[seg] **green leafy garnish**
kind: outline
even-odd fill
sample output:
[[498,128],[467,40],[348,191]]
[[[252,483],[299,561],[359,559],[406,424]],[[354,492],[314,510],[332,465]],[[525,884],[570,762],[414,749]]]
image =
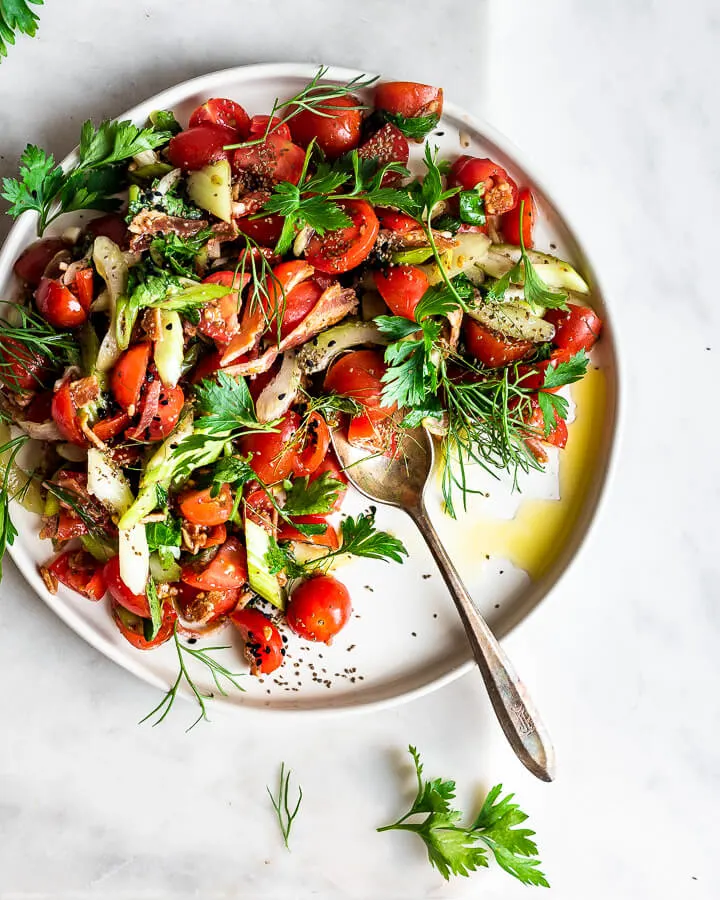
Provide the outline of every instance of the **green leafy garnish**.
[[332,472],[324,471],[312,482],[308,476],[295,479],[287,492],[284,510],[285,514],[290,516],[303,515],[326,514],[331,512],[341,491],[345,491],[345,483],[333,477]]
[[[510,794],[499,800],[502,784],[492,788],[475,820],[468,826],[461,825],[462,813],[452,807],[455,796],[455,781],[439,779],[429,781],[423,780],[423,767],[416,749],[410,745],[409,750],[415,766],[417,779],[417,795],[409,811],[393,824],[380,827],[378,831],[402,830],[416,833],[425,842],[430,863],[448,881],[451,875],[466,876],[480,868],[488,866],[487,847],[491,851],[500,866],[524,884],[549,887],[547,879],[538,867],[540,862],[532,830],[518,827],[528,818],[512,800],[514,795]],[[422,821],[409,822],[408,819],[425,815]]]
[[9,490],[9,481],[17,456],[29,439],[28,435],[22,434],[9,440],[0,447],[0,456],[4,469],[0,483],[0,581],[3,577],[2,562],[7,546],[11,546],[18,534],[10,516],[10,501],[17,497],[21,497],[23,492],[28,489],[32,478],[28,477],[27,482],[17,491],[11,494]]
[[166,234],[158,234],[152,240],[150,246],[150,254],[153,261],[160,269],[169,269],[177,275],[192,278],[196,278],[196,260],[198,256],[205,248],[213,233],[212,228],[204,228],[194,235],[182,237],[173,232]]
[[163,615],[162,602],[158,596],[156,584],[152,576],[148,576],[146,587],[146,595],[150,612],[150,619],[144,619],[144,636],[146,641],[151,641],[157,636],[162,624]]
[[461,191],[458,198],[459,206],[459,215],[462,222],[473,225],[486,225],[486,216],[483,196],[476,190]]
[[28,4],[43,5],[43,0],[0,0],[0,59],[7,56],[8,50],[8,45],[14,45],[16,31],[33,38],[36,33],[40,17],[33,11]]
[[155,110],[149,114],[149,119],[155,130],[168,132],[174,135],[181,131],[182,127],[176,119],[172,111],[166,110]]
[[546,437],[556,426],[558,418],[567,419],[569,408],[568,401],[563,397],[547,391],[577,382],[586,374],[589,360],[585,351],[581,350],[573,356],[570,360],[548,365],[545,372],[543,385],[537,395],[538,404],[543,414],[544,433]]
[[146,524],[146,533],[148,548],[151,552],[157,552],[163,568],[168,568],[172,561],[179,559],[182,539],[179,521],[169,514],[164,522],[151,522]]
[[153,149],[167,143],[171,136],[169,132],[148,128],[140,129],[128,120],[120,122],[105,120],[96,129],[89,120],[84,123],[81,130],[78,163],[66,173],[55,161],[54,156],[33,145],[28,145],[20,158],[20,179],[3,179],[0,195],[10,203],[8,214],[15,218],[27,211],[38,212],[37,232],[40,237],[51,222],[64,213],[85,209],[111,211],[120,207],[121,201],[113,196],[124,186],[125,175],[119,164],[141,152]]
[[398,113],[393,113],[383,110],[382,117],[393,124],[408,138],[414,140],[422,140],[436,127],[439,121],[439,116],[434,113],[426,115],[413,117],[406,117]]
[[202,219],[205,213],[189,202],[178,191],[177,186],[160,193],[157,189],[160,179],[156,177],[149,188],[141,188],[136,185],[132,185],[129,192],[129,197],[127,221],[131,221],[135,216],[146,210],[153,210],[164,213],[169,216],[197,220]]
[[288,797],[291,769],[285,769],[284,761],[281,765],[277,798],[273,795],[268,785],[266,787],[279,823],[285,847],[289,850],[289,839],[292,826],[299,810],[303,795],[301,786],[298,785],[297,794],[297,800],[294,807],[291,811]]
[[[28,362],[36,356],[44,357],[46,364],[58,370],[70,364],[78,364],[80,360],[79,348],[76,336],[69,332],[58,331],[41,316],[29,307],[5,300],[3,304],[5,308],[0,318],[0,379],[5,387],[12,391],[23,390],[13,369],[18,367],[29,372]],[[39,388],[42,383],[42,378],[36,376]]]

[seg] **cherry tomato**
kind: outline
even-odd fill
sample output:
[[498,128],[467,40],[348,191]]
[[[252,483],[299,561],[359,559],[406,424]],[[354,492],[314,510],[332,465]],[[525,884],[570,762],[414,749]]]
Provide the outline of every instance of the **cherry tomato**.
[[234,130],[223,126],[206,124],[198,126],[181,132],[173,137],[170,141],[167,148],[167,155],[171,165],[187,170],[195,170],[200,169],[212,162],[228,156],[223,146],[237,142],[237,135]]
[[334,577],[327,575],[320,575],[308,579],[292,592],[286,611],[287,621],[291,629],[302,638],[307,640],[330,643],[332,639],[349,621],[352,611],[351,599],[346,587]]
[[552,388],[545,388],[543,387],[547,370],[551,368],[555,368],[559,362],[567,362],[573,354],[567,350],[556,349],[552,353],[550,359],[544,360],[530,364],[524,364],[517,367],[518,376],[522,379],[520,383],[521,387],[527,390],[537,391],[542,390],[547,393],[556,393],[560,387]]
[[415,316],[416,307],[429,287],[429,281],[423,270],[416,266],[408,265],[392,266],[386,273],[375,271],[373,277],[378,291],[387,305],[395,316],[401,316],[412,320]]
[[259,324],[271,332],[277,332],[276,317],[279,309],[282,315],[280,334],[281,339],[289,334],[302,321],[318,300],[322,292],[318,285],[307,281],[313,274],[312,269],[306,262],[298,260],[281,263],[273,268],[272,274],[266,278],[262,295],[262,307],[243,318],[243,330],[255,328]]
[[440,116],[443,108],[443,93],[442,89],[419,83],[398,81],[382,83],[375,88],[374,105],[376,109],[381,109],[410,118],[434,114]]
[[277,669],[282,663],[285,652],[281,635],[273,622],[259,610],[246,607],[231,613],[230,619],[234,626],[238,629],[245,644],[245,654],[250,664],[252,675],[268,674]]
[[89,553],[84,550],[73,550],[62,553],[49,567],[49,571],[62,583],[91,600],[96,601],[100,600],[106,592],[106,585],[101,564]]
[[12,338],[4,337],[0,340],[0,382],[12,390],[21,391],[27,391],[40,388],[48,372],[48,359],[40,354],[35,353],[22,343]]
[[231,514],[233,506],[233,496],[228,484],[223,484],[217,496],[211,498],[211,488],[184,491],[179,498],[179,509],[186,520],[198,525],[209,526],[220,525],[227,521]]
[[[308,535],[304,534],[297,528],[286,522],[279,523],[277,538],[280,541],[288,540],[311,544],[318,546],[323,546],[336,551],[340,545],[337,530],[331,525],[323,521],[326,526],[324,533]],[[304,520],[299,524],[304,524],[305,519],[312,518],[308,517],[297,517],[297,522],[301,518]],[[321,524],[319,521],[313,524]],[[315,518],[322,519],[322,517],[313,517]]]
[[397,431],[393,424],[386,417],[378,415],[379,409],[367,409],[358,415],[351,418],[348,424],[347,438],[350,445],[375,453],[380,453],[389,457],[394,457],[397,450]]
[[568,310],[556,309],[547,309],[545,319],[555,325],[556,331],[553,341],[556,347],[576,353],[582,350],[588,351],[592,348],[599,337],[602,327],[602,321],[592,308],[573,304],[568,306]]
[[531,410],[525,419],[526,424],[531,431],[531,437],[537,438],[549,444],[562,448],[566,446],[568,435],[567,423],[558,415],[557,410],[554,410],[555,418],[555,427],[551,430],[549,434],[545,435],[544,417],[537,400],[537,396],[533,396]]
[[214,351],[203,356],[195,366],[190,374],[190,379],[193,384],[198,384],[203,380],[209,378],[221,368],[221,363],[222,353],[218,351]]
[[99,420],[92,426],[92,430],[99,440],[106,442],[111,440],[125,430],[130,423],[131,419],[126,413],[122,412],[109,417]]
[[238,148],[233,152],[232,165],[236,173],[247,172],[263,183],[269,185],[282,181],[288,181],[295,184],[299,181],[305,158],[305,151],[300,147],[272,132],[262,144]]
[[136,594],[132,592],[121,578],[119,556],[110,559],[104,566],[103,573],[107,588],[113,599],[122,607],[138,616],[145,618],[150,618],[150,610],[147,598],[144,594]]
[[[511,210],[516,206],[518,198],[518,189],[516,183],[501,166],[487,158],[478,158],[462,154],[453,164],[448,175],[448,187],[460,186],[464,191],[477,190],[484,198],[485,211],[487,215],[500,215]],[[452,200],[457,204],[457,196]]]
[[323,292],[323,288],[314,280],[306,280],[295,287],[285,296],[284,308],[280,330],[280,340],[284,339],[297,328],[315,306]]
[[374,209],[379,219],[380,227],[392,231],[397,234],[406,234],[413,231],[417,231],[421,227],[418,221],[407,215],[388,208],[383,208],[379,207]]
[[[407,166],[409,155],[408,140],[396,126],[391,123],[387,123],[358,148],[358,157],[376,160],[379,168],[392,162],[397,162]],[[403,177],[401,173],[387,172],[381,181],[382,186],[388,186],[398,183]]]
[[326,390],[353,398],[365,407],[377,409],[381,419],[396,412],[396,406],[386,407],[381,405],[381,396],[384,386],[381,380],[387,369],[381,352],[374,350],[356,350],[345,354],[335,361],[326,375],[324,386]]
[[526,249],[530,249],[534,246],[532,233],[536,214],[536,206],[532,193],[526,188],[519,189],[517,205],[502,216],[500,226],[506,242],[516,245],[520,245],[520,211],[522,206],[522,239]]
[[193,587],[206,591],[219,590],[223,591],[241,588],[247,581],[247,560],[245,548],[236,537],[232,537],[227,539],[207,566],[198,571],[191,565],[183,566],[181,577],[183,582]]
[[339,274],[353,269],[366,259],[373,247],[379,231],[378,220],[371,206],[364,200],[344,200],[337,203],[352,220],[351,226],[327,233],[322,237],[316,234],[311,238],[306,249],[306,258],[308,263],[320,271],[331,274]]
[[67,244],[60,239],[45,239],[34,242],[25,248],[14,264],[13,270],[17,277],[34,287],[38,286],[47,267],[57,253],[67,249]]
[[329,160],[336,159],[346,152],[355,148],[359,144],[362,121],[362,112],[359,108],[359,100],[351,95],[346,95],[323,101],[320,112],[304,109],[288,121],[293,140],[302,147],[307,147],[315,137],[318,146]]
[[146,377],[152,348],[150,342],[142,342],[129,347],[119,358],[112,371],[110,381],[110,388],[117,403],[125,411],[136,410],[140,397],[140,392]]
[[509,340],[472,319],[466,316],[463,325],[463,329],[465,341],[469,353],[485,365],[489,367],[499,367],[518,360],[529,354],[534,346],[532,342],[523,340]]
[[212,98],[194,110],[189,120],[189,128],[205,125],[217,125],[231,129],[235,132],[235,142],[246,139],[250,131],[250,119],[244,108],[232,100],[221,98]]
[[199,331],[213,339],[221,349],[225,348],[239,328],[238,312],[240,307],[240,293],[250,279],[250,273],[240,274],[230,270],[223,270],[212,274],[203,280],[202,284],[217,284],[227,287],[235,287],[233,291],[204,305],[200,312]]
[[262,246],[271,247],[275,246],[281,235],[284,219],[279,215],[269,215],[258,218],[251,216],[245,216],[234,220],[239,231],[245,234]]
[[209,591],[199,590],[181,582],[177,587],[178,591],[174,601],[183,619],[188,622],[206,624],[226,615],[236,607],[241,595],[240,590],[228,590],[224,591],[216,590]]
[[42,277],[38,287],[35,292],[35,303],[42,316],[52,325],[61,329],[68,329],[78,327],[87,320],[90,302],[83,298],[75,295],[72,291],[58,280]]
[[179,387],[162,387],[159,397],[157,409],[148,427],[147,435],[149,441],[157,441],[162,440],[168,436],[176,426],[183,408],[185,400],[184,391]]
[[132,646],[140,650],[148,650],[156,648],[169,640],[174,631],[177,619],[174,608],[170,602],[164,602],[162,611],[163,615],[160,629],[154,638],[148,641],[145,637],[145,618],[135,614],[116,601],[114,596],[111,600],[111,613],[114,621],[121,633]]
[[332,511],[339,511],[342,505],[345,496],[347,492],[348,479],[345,473],[342,469],[333,450],[330,449],[324,459],[309,477],[310,484],[327,471],[333,479],[342,483],[343,487],[338,490],[338,494],[333,504]]
[[87,445],[87,440],[80,426],[77,407],[72,394],[70,381],[65,381],[56,392],[52,400],[51,411],[52,417],[64,439],[72,443],[82,446]]
[[123,217],[114,213],[110,213],[94,219],[87,223],[86,227],[87,231],[95,237],[104,236],[110,239],[122,249],[126,247],[128,240],[128,236],[127,225]]
[[319,466],[324,459],[328,451],[330,443],[330,431],[324,417],[314,410],[307,419],[306,430],[303,447],[297,449],[293,470],[295,475],[300,477],[312,474]]
[[[250,128],[248,140],[252,141],[261,138],[267,133],[270,117],[266,115],[255,115],[250,121]],[[272,123],[273,133],[284,140],[290,141],[292,138],[289,127],[277,117],[272,117]]]
[[207,549],[224,544],[227,539],[227,527],[223,524],[208,527],[206,534],[206,538],[203,549]]
[[266,484],[272,484],[288,477],[293,470],[296,455],[293,440],[300,422],[298,414],[291,410],[286,414],[277,427],[277,432],[265,432],[247,436],[241,440],[241,449],[243,454],[251,454],[250,464],[260,480]]
[[61,507],[58,515],[56,531],[53,537],[56,542],[65,542],[89,532],[87,526],[80,517],[70,510]]

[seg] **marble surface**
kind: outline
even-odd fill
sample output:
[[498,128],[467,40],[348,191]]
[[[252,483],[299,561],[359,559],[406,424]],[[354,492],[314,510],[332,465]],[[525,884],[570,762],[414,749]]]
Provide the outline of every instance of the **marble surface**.
[[[116,114],[165,86],[199,73],[244,62],[291,59],[335,62],[444,85],[449,96],[489,119],[521,147],[574,221],[602,274],[621,334],[625,383],[625,425],[619,466],[600,519],[571,573],[507,642],[554,736],[559,756],[559,780],[550,786],[537,782],[515,762],[495,723],[477,676],[472,675],[420,701],[372,716],[317,720],[221,716],[185,735],[185,711],[155,730],[134,724],[159,699],[156,694],[78,639],[33,596],[8,560],[0,597],[0,898],[354,898],[520,898],[528,891],[494,868],[448,885],[427,865],[422,846],[411,836],[373,831],[403,810],[409,785],[404,747],[411,741],[423,751],[428,774],[456,777],[462,802],[471,807],[486,786],[503,780],[530,814],[557,900],[715,898],[713,855],[717,855],[720,790],[718,687],[719,577],[716,513],[720,496],[716,402],[720,316],[714,283],[719,195],[720,128],[716,113],[720,15],[711,0],[689,0],[684,6],[651,0],[581,4],[565,0],[465,3],[296,2],[56,0],[44,6],[39,40],[22,40],[0,67],[0,174],[10,174],[25,142],[32,139],[62,155],[74,144],[81,119]],[[291,763],[306,793],[289,854],[282,848],[265,790],[282,758]]]

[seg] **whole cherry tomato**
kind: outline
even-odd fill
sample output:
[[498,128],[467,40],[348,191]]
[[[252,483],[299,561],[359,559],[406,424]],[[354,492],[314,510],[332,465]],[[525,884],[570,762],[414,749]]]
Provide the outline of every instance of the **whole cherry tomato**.
[[589,351],[598,339],[602,329],[602,321],[596,313],[589,307],[570,304],[566,310],[558,309],[547,309],[545,319],[555,325],[556,331],[553,341],[556,347],[576,353],[582,350]]
[[294,590],[289,600],[286,612],[288,625],[297,634],[306,640],[330,643],[332,639],[349,621],[352,611],[352,605],[348,589],[339,581],[330,575],[318,575],[307,580]]
[[[268,131],[268,126],[270,123],[270,117],[266,115],[255,115],[250,121],[249,141],[256,140],[263,137]],[[282,139],[289,141],[292,139],[291,133],[289,127],[277,117],[272,117],[272,132]]]
[[443,93],[442,89],[419,83],[399,81],[381,83],[375,88],[374,99],[374,105],[376,109],[380,109],[409,118],[435,114],[441,116],[443,107]]
[[228,484],[223,484],[215,497],[211,497],[211,488],[185,490],[179,497],[178,501],[180,510],[184,518],[195,524],[205,526],[213,526],[222,524],[230,518],[233,506],[233,496]]
[[57,253],[67,249],[67,244],[61,239],[52,238],[36,241],[25,248],[14,264],[13,269],[17,277],[28,283],[33,288],[38,286],[47,267]]
[[167,156],[172,165],[185,170],[197,170],[219,159],[227,158],[227,153],[223,147],[237,142],[237,134],[234,129],[216,125],[207,124],[197,126],[181,132],[173,137],[170,141],[167,148]]
[[12,391],[25,391],[36,390],[40,388],[48,374],[48,364],[49,360],[13,338],[3,337],[0,341],[0,381]]
[[217,125],[231,129],[235,132],[235,142],[244,140],[249,136],[250,128],[250,119],[244,108],[234,101],[222,98],[211,98],[194,110],[189,120],[189,128],[205,125]]
[[333,160],[358,146],[361,131],[362,115],[358,99],[349,94],[323,101],[318,111],[304,109],[287,120],[294,141],[302,147],[307,147],[313,139],[328,159]]
[[90,303],[87,299],[87,294],[80,298],[58,280],[49,278],[43,276],[35,292],[35,302],[39,312],[48,323],[60,329],[71,329],[81,326],[87,320]]

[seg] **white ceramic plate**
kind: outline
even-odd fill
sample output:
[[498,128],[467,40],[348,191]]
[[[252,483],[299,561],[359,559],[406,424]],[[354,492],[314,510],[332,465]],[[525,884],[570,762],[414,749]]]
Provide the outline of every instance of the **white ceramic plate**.
[[[533,473],[522,481],[523,494],[513,494],[508,485],[481,475],[477,483],[490,496],[473,498],[470,511],[454,523],[443,515],[438,502],[430,505],[433,517],[478,605],[498,636],[506,635],[544,597],[569,564],[586,534],[607,478],[617,418],[617,370],[611,322],[598,282],[569,226],[513,148],[489,126],[448,102],[434,138],[444,158],[466,153],[497,159],[520,184],[532,186],[540,207],[536,246],[572,260],[593,287],[592,304],[605,321],[604,335],[593,355],[595,391],[580,401],[558,474],[558,459],[554,456],[545,475]],[[215,700],[237,707],[276,711],[338,711],[374,707],[414,697],[454,680],[474,664],[451,600],[429,555],[409,520],[399,511],[379,509],[377,524],[400,535],[411,553],[404,566],[359,560],[337,571],[353,596],[355,616],[331,646],[313,645],[290,634],[286,664],[262,682],[248,676],[243,682],[248,690]],[[104,602],[93,604],[61,585],[56,597],[47,593],[37,567],[52,557],[51,543],[37,539],[38,518],[16,506],[12,514],[20,533],[10,553],[27,580],[56,614],[87,641],[134,674],[165,690],[178,674],[175,652],[170,644],[149,653],[133,649],[117,631]],[[269,112],[274,98],[292,96],[315,75],[316,67],[306,64],[270,64],[235,68],[199,77],[163,92],[119,117],[142,124],[154,108],[173,109],[183,125],[196,106],[211,96],[237,99],[251,115]],[[35,217],[27,213],[12,229],[0,255],[0,297],[11,298],[16,289],[11,266],[21,250],[35,238]],[[232,671],[244,670],[240,645],[231,627],[211,642],[233,645],[220,656]],[[328,72],[327,80],[344,82],[361,73],[336,67]],[[549,524],[555,550],[546,553],[538,542]],[[348,511],[362,510],[367,505],[357,494],[345,504]],[[198,685],[211,689],[203,666],[195,670]],[[60,221],[58,231],[72,222],[69,215]],[[421,151],[414,145],[415,169]],[[443,86],[452,97],[452,84]]]

